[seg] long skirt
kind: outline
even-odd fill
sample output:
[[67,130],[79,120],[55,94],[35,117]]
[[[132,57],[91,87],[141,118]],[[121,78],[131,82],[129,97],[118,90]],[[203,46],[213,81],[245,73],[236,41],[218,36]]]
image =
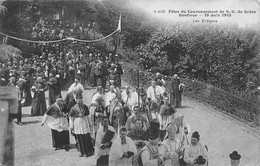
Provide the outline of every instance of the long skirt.
[[96,166],[108,166],[109,162],[109,156],[107,155],[105,156],[101,156],[98,160],[97,158],[97,162]]
[[86,133],[88,134],[75,134],[76,140],[79,146],[79,150],[82,156],[83,155],[87,155],[94,152],[94,150],[91,135],[90,137],[90,133]]
[[52,135],[52,146],[55,148],[61,148],[67,146],[69,146],[70,143],[69,138],[69,131],[64,130],[64,131],[59,132],[56,130],[51,129]]
[[31,114],[34,116],[37,116],[44,115],[47,109],[46,104],[44,92],[40,92],[43,93],[37,97],[34,98],[32,104],[31,110]]

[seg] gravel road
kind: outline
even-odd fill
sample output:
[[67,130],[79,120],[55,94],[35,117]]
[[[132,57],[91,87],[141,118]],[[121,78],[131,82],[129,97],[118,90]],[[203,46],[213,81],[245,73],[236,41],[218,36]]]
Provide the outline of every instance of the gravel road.
[[[207,106],[187,98],[183,98],[182,108],[177,109],[177,114],[181,113],[185,114],[185,118],[191,127],[191,131],[198,131],[201,136],[201,142],[209,147],[209,166],[229,166],[229,159],[228,155],[234,150],[237,150],[241,155],[241,166],[260,166],[260,132],[259,130],[246,125]],[[46,126],[41,127],[41,123],[42,117],[30,117],[30,107],[25,107],[23,110],[23,116],[22,120],[23,126],[14,125],[15,141],[15,165],[18,166],[88,166],[94,166],[96,162],[94,156],[87,158],[80,158],[78,153],[74,147],[68,153],[64,150],[55,151],[52,147],[51,132],[50,128]],[[83,95],[84,104],[90,105],[91,97],[96,90],[92,89],[90,90],[85,90]],[[73,137],[70,137],[71,144],[75,146],[75,141]],[[62,92],[62,96],[65,97],[66,91]]]

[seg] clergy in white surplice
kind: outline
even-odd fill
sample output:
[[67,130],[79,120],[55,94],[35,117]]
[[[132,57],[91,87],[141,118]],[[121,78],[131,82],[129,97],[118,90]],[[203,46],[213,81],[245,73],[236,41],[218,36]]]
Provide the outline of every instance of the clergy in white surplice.
[[156,86],[156,81],[152,80],[151,82],[151,86],[149,88],[148,86],[147,93],[147,99],[152,101],[156,101],[154,102],[158,103],[158,101],[165,91],[161,86],[157,85]]
[[111,125],[110,127],[108,117],[104,116],[103,119],[103,126],[100,127],[97,132],[95,143],[95,156],[97,160],[96,166],[108,166],[109,159],[109,155],[112,143],[116,138],[116,134],[117,135],[115,130]]
[[69,93],[76,90],[76,91],[80,89],[80,91],[81,89],[83,93],[84,89],[83,85],[79,82],[80,78],[78,76],[77,78],[76,76],[75,81],[69,88],[67,93]]
[[160,153],[162,154],[164,162],[164,166],[178,166],[180,165],[179,161],[180,147],[180,142],[174,137],[176,137],[175,132],[176,134],[177,127],[174,123],[170,123],[167,128],[166,130],[168,134],[168,138],[163,141],[159,146]]
[[109,160],[109,165],[112,166],[132,166],[133,164],[133,156],[137,154],[137,150],[135,144],[133,140],[127,136],[127,129],[124,127],[123,126],[120,130],[120,136],[116,138],[115,142],[114,140],[110,151]]
[[106,92],[105,99],[105,107],[108,107],[110,105],[112,100],[116,99],[116,93],[115,86],[113,85],[110,86],[110,90],[107,94]]
[[[132,92],[131,97],[131,104],[132,108],[131,108],[132,110],[135,106],[139,106],[142,105],[142,101],[143,102],[141,97],[138,93],[139,88],[138,90],[137,88]],[[139,98],[139,103],[138,101]]]
[[130,86],[127,86],[125,90],[121,93],[121,98],[123,101],[125,105],[126,106],[130,108],[131,108],[131,95]]
[[103,113],[106,117],[106,113],[104,105],[105,105],[105,98],[102,91],[102,87],[100,86],[98,86],[97,89],[97,91],[93,94],[90,106],[89,105],[89,109],[91,116],[92,121],[94,125],[93,125],[95,134],[95,136],[97,131],[101,125],[101,119],[103,115]]
[[191,144],[185,148],[184,155],[184,160],[186,164],[187,162],[187,166],[195,166],[199,164],[201,166],[205,166],[207,165],[208,157],[208,153],[206,148],[207,147],[203,145],[199,142],[200,140],[200,136],[198,132],[196,130],[192,135],[191,140]]

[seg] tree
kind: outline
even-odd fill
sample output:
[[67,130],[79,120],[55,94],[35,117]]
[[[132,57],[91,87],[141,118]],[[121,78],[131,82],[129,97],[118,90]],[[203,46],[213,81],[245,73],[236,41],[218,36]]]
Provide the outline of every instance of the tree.
[[179,24],[170,25],[164,25],[154,33],[148,43],[139,47],[139,53],[140,57],[144,58],[146,62],[157,62],[144,67],[148,69],[165,74],[170,74],[177,73],[181,75],[206,82],[222,88],[226,90],[235,89],[240,91],[248,89],[251,86],[257,84],[257,78],[255,72],[259,63],[259,58],[257,58],[259,53],[258,47],[260,43],[258,40],[259,34],[255,31],[242,31],[234,26],[230,27],[202,26],[194,26],[190,27]]

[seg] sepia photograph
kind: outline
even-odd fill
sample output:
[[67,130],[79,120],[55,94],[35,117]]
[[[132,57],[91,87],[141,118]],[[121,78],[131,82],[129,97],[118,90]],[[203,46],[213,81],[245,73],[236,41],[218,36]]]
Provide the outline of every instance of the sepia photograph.
[[260,166],[260,0],[0,0],[0,166]]

